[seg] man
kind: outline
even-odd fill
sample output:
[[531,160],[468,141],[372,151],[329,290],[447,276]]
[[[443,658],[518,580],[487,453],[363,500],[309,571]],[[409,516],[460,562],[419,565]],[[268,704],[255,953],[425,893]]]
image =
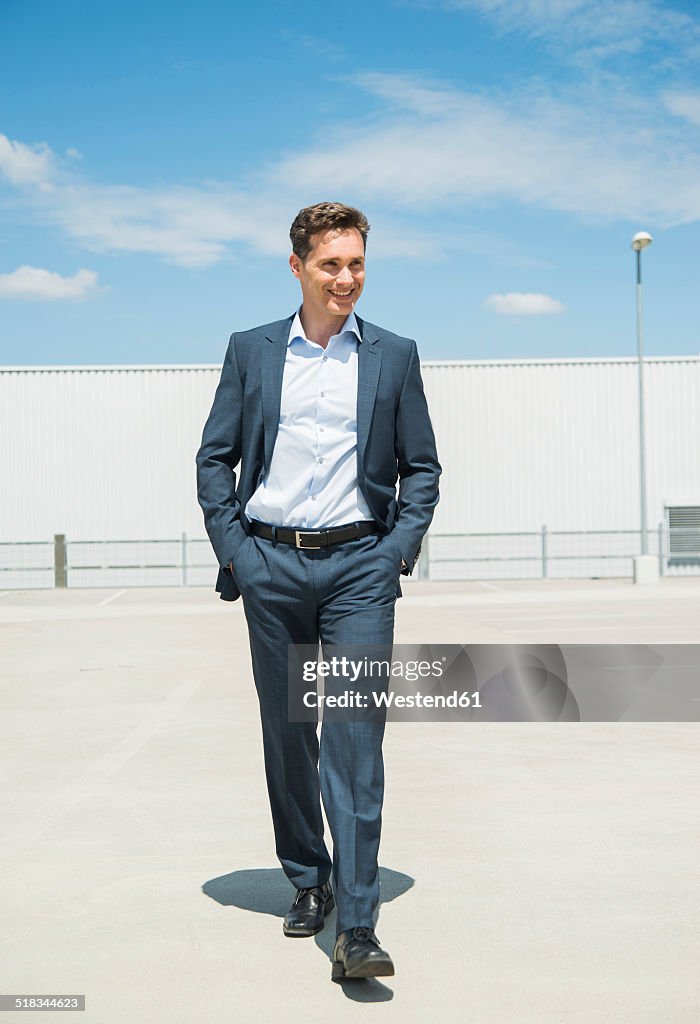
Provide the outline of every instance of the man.
[[[379,901],[378,853],[384,785],[382,750],[384,721],[322,721],[320,748],[316,722],[292,722],[288,713],[288,646],[294,644],[331,645],[361,643],[391,645],[400,573],[411,574],[438,498],[439,466],[414,343],[364,321],[353,313],[365,282],[366,217],[355,208],[326,202],[301,210],[292,224],[290,268],[302,287],[302,306],[286,319],[232,335],[198,455],[198,495],[210,539],[221,567],[216,586],[223,600],[243,599],[261,717],[266,777],[278,856],[286,874],[299,891],[282,928],[289,937],[310,936],[323,929],[325,915],[338,905],[332,978],[393,975],[393,963],[374,933],[374,913]],[[321,794],[333,841],[332,862],[323,838]]]

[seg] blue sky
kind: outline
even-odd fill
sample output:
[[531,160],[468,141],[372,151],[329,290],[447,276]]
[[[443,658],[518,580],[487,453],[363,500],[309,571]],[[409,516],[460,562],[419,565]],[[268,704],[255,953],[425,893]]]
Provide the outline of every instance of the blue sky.
[[655,239],[644,257],[646,352],[651,355],[700,354],[698,267],[700,203],[700,17],[697,4],[631,0],[375,0],[342,8],[326,3],[264,0],[256,5],[121,0],[120,4],[0,0],[0,364],[164,363],[221,362],[229,333],[288,315],[298,305],[298,285],[287,266],[289,225],[300,206],[331,198],[360,206],[369,216],[368,279],[358,310],[365,318],[417,339],[422,358],[472,359],[628,355],[635,353],[633,233],[644,229]]

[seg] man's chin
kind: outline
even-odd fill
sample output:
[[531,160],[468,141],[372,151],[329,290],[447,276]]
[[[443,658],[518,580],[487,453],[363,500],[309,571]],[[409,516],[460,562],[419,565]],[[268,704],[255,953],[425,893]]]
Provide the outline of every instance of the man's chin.
[[328,305],[328,312],[334,315],[343,316],[347,317],[354,309],[355,301],[354,296],[353,299],[343,303],[342,304],[332,300]]

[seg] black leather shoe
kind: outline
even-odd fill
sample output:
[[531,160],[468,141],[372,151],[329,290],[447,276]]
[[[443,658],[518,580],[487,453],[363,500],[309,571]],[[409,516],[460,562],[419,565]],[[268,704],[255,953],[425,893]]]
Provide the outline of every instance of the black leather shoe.
[[285,917],[283,923],[283,930],[285,935],[291,937],[307,937],[318,933],[323,929],[325,916],[333,910],[335,903],[330,883],[326,882],[323,886],[299,889],[289,913]]
[[364,978],[394,975],[394,965],[388,953],[380,947],[379,942],[373,930],[366,927],[356,927],[351,930],[338,934],[333,954],[332,973],[332,980],[344,978]]

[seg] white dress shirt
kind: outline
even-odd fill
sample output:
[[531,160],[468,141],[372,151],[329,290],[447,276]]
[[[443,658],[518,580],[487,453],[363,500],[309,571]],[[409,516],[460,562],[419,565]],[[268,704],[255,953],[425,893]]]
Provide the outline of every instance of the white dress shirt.
[[362,340],[354,313],[350,314],[339,333],[331,337],[326,348],[306,338],[298,312],[290,328],[284,367],[278,432],[269,469],[246,505],[245,516],[273,525],[313,529],[325,528],[373,518],[357,483],[357,424],[356,420],[358,347]]

